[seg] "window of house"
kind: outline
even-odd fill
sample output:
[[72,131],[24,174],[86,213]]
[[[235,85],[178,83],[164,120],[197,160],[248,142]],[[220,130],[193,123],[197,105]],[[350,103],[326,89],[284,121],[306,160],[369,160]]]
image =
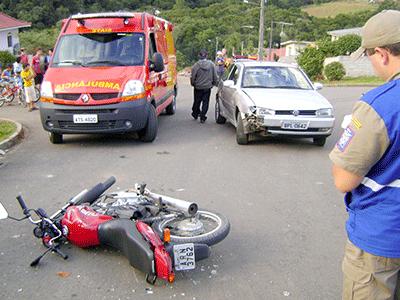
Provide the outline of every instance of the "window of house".
[[12,35],[13,34],[9,33],[7,35],[7,43],[9,48],[11,48],[13,46],[12,43]]

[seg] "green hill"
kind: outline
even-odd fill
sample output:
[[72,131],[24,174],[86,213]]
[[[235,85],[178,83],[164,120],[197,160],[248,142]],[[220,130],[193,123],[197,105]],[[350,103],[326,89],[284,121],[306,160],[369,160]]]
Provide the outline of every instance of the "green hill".
[[372,11],[378,8],[378,3],[372,3],[368,0],[341,0],[327,3],[310,5],[303,7],[302,10],[308,14],[315,17],[322,18],[330,17],[334,17],[339,14],[343,14],[354,13],[362,11]]

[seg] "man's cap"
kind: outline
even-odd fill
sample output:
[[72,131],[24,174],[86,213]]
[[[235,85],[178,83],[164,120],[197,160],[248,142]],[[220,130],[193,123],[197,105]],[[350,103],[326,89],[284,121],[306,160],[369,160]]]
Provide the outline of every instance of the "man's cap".
[[200,59],[202,59],[207,58],[208,54],[208,53],[205,49],[201,49],[203,50],[200,50],[199,55],[198,55]]
[[352,59],[356,60],[362,56],[366,49],[368,49],[390,45],[395,44],[400,42],[400,11],[394,10],[383,10],[383,11],[371,17],[364,25],[361,30],[361,34],[362,38],[361,47],[351,54]]

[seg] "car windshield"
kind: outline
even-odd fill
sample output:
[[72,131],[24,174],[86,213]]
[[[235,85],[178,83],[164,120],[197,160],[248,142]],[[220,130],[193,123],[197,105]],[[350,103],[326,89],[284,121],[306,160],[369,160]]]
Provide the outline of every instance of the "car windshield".
[[84,67],[95,66],[126,66],[143,65],[144,61],[144,35],[140,33],[108,33],[104,34],[93,33],[87,34],[65,35],[61,37],[55,52],[52,64],[52,67],[80,66]]
[[313,89],[309,82],[304,75],[299,69],[292,67],[284,67],[270,66],[260,67],[245,67],[242,83],[242,88],[271,88],[294,89]]

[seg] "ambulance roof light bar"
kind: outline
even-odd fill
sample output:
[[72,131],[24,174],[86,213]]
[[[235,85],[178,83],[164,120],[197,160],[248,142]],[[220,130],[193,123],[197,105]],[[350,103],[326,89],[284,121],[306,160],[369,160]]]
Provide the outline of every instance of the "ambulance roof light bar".
[[71,19],[80,20],[84,19],[103,18],[133,18],[135,17],[135,13],[129,12],[109,12],[105,13],[97,13],[81,14],[79,13],[72,16],[71,15]]

